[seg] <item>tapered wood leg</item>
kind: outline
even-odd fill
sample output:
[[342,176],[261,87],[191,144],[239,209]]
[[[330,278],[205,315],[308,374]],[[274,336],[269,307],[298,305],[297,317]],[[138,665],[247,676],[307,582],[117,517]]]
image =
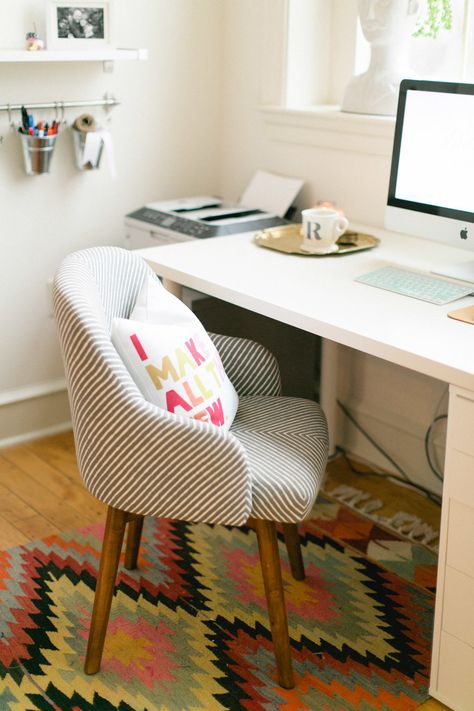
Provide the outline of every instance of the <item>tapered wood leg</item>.
[[102,548],[100,566],[95,594],[89,637],[84,669],[86,674],[94,674],[99,671],[112,600],[116,579],[119,561],[128,514],[124,511],[108,506],[106,525]]
[[261,520],[255,520],[263,578],[266,596],[271,629],[278,674],[278,681],[281,686],[289,689],[294,687],[294,680],[292,666],[289,636],[281,572],[275,522]]
[[137,515],[132,517],[128,524],[124,566],[126,569],[131,570],[136,569],[139,550],[143,526],[144,517],[140,515]]
[[305,572],[300,543],[297,524],[285,523],[283,525],[284,537],[292,574],[295,580],[305,580]]

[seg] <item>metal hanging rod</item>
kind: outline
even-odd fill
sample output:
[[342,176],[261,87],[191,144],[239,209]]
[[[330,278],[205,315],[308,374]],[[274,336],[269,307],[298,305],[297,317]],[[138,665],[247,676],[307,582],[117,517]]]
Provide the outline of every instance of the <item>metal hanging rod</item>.
[[95,100],[73,101],[54,101],[39,103],[9,104],[0,105],[0,111],[5,112],[20,111],[23,105],[27,109],[33,110],[40,109],[46,109],[63,110],[67,108],[93,107],[98,106],[109,108],[120,105],[120,101],[119,101],[113,97],[104,97],[106,98]]

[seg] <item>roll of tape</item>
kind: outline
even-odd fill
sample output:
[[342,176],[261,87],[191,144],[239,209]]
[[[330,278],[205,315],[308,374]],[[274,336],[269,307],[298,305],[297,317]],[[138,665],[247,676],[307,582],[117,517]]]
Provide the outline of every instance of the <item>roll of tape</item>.
[[76,130],[83,132],[96,131],[96,124],[95,119],[92,115],[88,114],[83,114],[76,119],[73,125]]

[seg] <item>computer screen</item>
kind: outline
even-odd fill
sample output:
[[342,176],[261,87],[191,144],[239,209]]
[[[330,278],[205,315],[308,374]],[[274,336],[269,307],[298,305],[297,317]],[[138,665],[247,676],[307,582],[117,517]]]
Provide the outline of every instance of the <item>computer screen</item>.
[[446,82],[436,82],[407,79],[401,82],[396,122],[385,224],[389,229],[467,249],[474,250],[474,84]]

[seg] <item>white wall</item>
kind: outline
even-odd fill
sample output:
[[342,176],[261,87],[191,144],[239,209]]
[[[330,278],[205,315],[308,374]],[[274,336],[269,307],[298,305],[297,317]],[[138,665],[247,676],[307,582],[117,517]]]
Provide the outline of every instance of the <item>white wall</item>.
[[[299,199],[300,207],[311,205],[315,200],[334,199],[345,211],[351,221],[382,226],[388,181],[393,127],[374,125],[373,132],[382,131],[379,138],[358,134],[358,122],[350,125],[349,133],[340,131],[342,125],[336,124],[331,128],[303,116],[286,126],[280,115],[260,111],[261,98],[277,94],[279,82],[271,73],[280,71],[276,55],[284,50],[284,40],[273,26],[268,41],[262,41],[272,23],[272,15],[265,15],[265,8],[275,15],[283,5],[281,0],[226,0],[226,43],[224,96],[224,122],[221,168],[221,189],[227,197],[237,197],[242,186],[257,167],[305,179],[305,187]],[[445,386],[437,381],[347,349],[341,349],[341,366],[340,398],[347,403],[358,419],[408,473],[419,482],[439,491],[439,483],[429,471],[424,454],[424,434],[434,415],[442,411]],[[386,463],[341,416],[340,441],[351,451],[369,462],[387,467]],[[443,431],[441,426],[437,430],[438,458],[443,461]],[[274,50],[275,56],[268,60]]]
[[[218,168],[216,138],[219,128],[220,54],[221,44],[222,6],[220,0],[116,0],[117,47],[148,47],[149,62],[115,62],[113,74],[104,73],[101,63],[0,64],[0,104],[101,98],[109,90],[123,103],[112,111],[110,129],[114,140],[118,176],[112,181],[105,164],[98,172],[80,173],[74,169],[70,131],[65,129],[59,137],[50,175],[29,177],[24,174],[19,137],[9,131],[7,114],[0,113],[0,134],[5,137],[0,149],[0,200],[2,255],[0,262],[0,442],[5,443],[24,433],[55,427],[69,418],[62,380],[63,374],[46,283],[65,254],[77,249],[98,244],[122,244],[124,214],[148,201],[216,189]],[[23,47],[25,34],[35,23],[40,32],[44,31],[44,0],[2,0],[2,22],[0,26],[0,47]],[[71,122],[82,110],[69,110],[66,117]],[[103,122],[106,116],[100,108],[93,113]]]

